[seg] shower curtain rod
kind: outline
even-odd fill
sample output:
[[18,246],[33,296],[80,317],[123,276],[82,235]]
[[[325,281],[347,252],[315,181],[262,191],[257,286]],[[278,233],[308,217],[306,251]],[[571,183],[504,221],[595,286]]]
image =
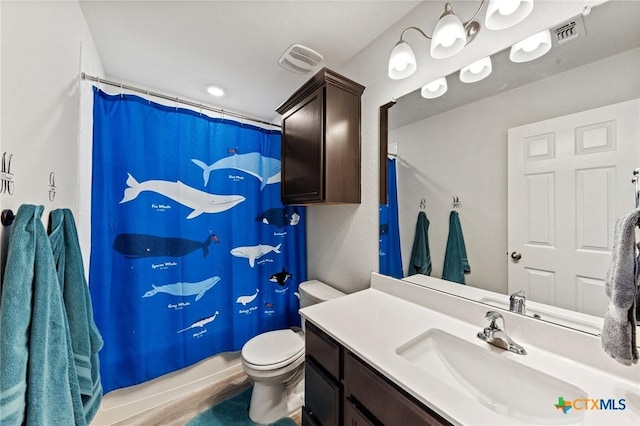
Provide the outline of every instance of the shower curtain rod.
[[233,117],[279,128],[281,128],[280,125],[240,114],[208,106],[159,93],[112,81],[89,75],[83,72],[81,75],[82,80],[87,80],[101,84],[105,84],[150,96],[176,102],[180,104],[186,105],[201,109],[218,113],[222,115],[227,115]]

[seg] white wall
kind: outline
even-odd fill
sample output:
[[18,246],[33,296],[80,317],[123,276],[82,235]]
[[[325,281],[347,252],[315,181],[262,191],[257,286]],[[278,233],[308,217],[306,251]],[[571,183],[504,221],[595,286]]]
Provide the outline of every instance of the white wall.
[[441,277],[448,230],[448,220],[453,194],[460,197],[463,206],[459,211],[471,270],[466,279],[466,284],[502,293],[507,293],[507,134],[509,128],[636,98],[640,95],[640,49],[635,49],[455,109],[403,127],[390,132],[390,141],[398,143],[398,191],[403,264],[408,265],[413,239],[419,198],[427,198],[426,212],[430,220],[429,239],[433,265],[432,276]]
[[[480,58],[499,51],[531,34],[542,30],[580,13],[586,5],[593,5],[602,2],[598,0],[585,1],[573,0],[569,1],[537,1],[532,14],[514,29],[499,31],[482,31],[476,39],[459,54],[446,60],[433,60],[428,55],[428,42],[414,33],[407,35],[407,41],[413,45],[417,56],[418,70],[414,75],[404,80],[394,81],[387,78],[387,66],[388,58],[403,29],[411,25],[418,26],[430,33],[442,12],[442,1],[427,1],[420,4],[337,71],[367,87],[362,98],[361,146],[362,176],[362,201],[360,205],[332,206],[317,206],[308,208],[308,278],[319,279],[347,292],[354,292],[368,287],[371,271],[378,271],[378,146],[379,142],[378,121],[378,107],[411,91],[439,77],[447,75]],[[469,16],[477,9],[478,1],[464,3],[456,2],[456,13],[462,16]]]
[[[14,175],[15,191],[13,195],[1,194],[0,199],[1,207],[12,209],[15,213],[22,203],[45,205],[43,222],[47,223],[49,210],[57,208],[71,208],[78,221],[78,178],[77,171],[80,100],[80,70],[83,65],[97,72],[103,71],[84,17],[77,1],[32,2],[2,1],[2,50],[2,84],[1,111],[3,124],[0,131],[3,151],[13,154],[11,171]],[[56,192],[54,201],[49,200],[49,177],[51,172],[55,173]],[[88,246],[83,246],[83,253],[88,254]],[[7,250],[5,241],[1,250]]]

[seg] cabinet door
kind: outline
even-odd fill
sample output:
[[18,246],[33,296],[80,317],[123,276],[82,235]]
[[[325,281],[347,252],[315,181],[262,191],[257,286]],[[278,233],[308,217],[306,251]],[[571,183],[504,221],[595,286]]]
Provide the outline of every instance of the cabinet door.
[[324,87],[321,87],[292,108],[283,120],[281,192],[283,203],[297,203],[318,202],[324,200]]
[[307,358],[305,368],[305,407],[312,419],[319,424],[325,426],[338,426],[340,423],[340,403],[341,399],[340,386],[336,381],[325,373],[311,358]]

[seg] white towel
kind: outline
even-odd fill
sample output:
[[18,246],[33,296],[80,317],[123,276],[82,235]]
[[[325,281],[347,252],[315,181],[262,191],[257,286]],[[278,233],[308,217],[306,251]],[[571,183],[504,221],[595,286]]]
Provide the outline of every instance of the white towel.
[[631,365],[638,362],[638,351],[636,345],[636,300],[638,291],[639,265],[639,259],[636,253],[635,230],[640,220],[640,209],[636,209],[616,220],[611,263],[605,278],[605,292],[609,300],[608,308],[604,318],[602,337],[602,348],[614,359],[624,365]]

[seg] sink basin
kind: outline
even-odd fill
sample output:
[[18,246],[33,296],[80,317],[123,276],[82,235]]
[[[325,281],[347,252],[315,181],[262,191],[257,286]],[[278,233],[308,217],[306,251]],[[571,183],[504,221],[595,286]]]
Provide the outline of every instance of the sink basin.
[[[529,305],[526,309],[526,315],[530,316],[582,331],[596,335],[601,335],[602,325],[595,321],[591,321],[587,318],[577,318],[577,314],[573,312],[569,315],[562,312],[563,310],[557,307],[554,311],[554,307],[534,308]],[[483,297],[478,301],[500,308],[509,310],[509,301],[491,297]]]
[[567,424],[580,422],[584,416],[584,410],[568,409],[566,413],[555,407],[561,397],[566,401],[587,398],[587,393],[574,385],[494,353],[489,347],[485,348],[478,346],[438,329],[432,329],[397,348],[396,353],[416,367],[473,399],[497,413],[511,419],[515,419],[534,424]]

